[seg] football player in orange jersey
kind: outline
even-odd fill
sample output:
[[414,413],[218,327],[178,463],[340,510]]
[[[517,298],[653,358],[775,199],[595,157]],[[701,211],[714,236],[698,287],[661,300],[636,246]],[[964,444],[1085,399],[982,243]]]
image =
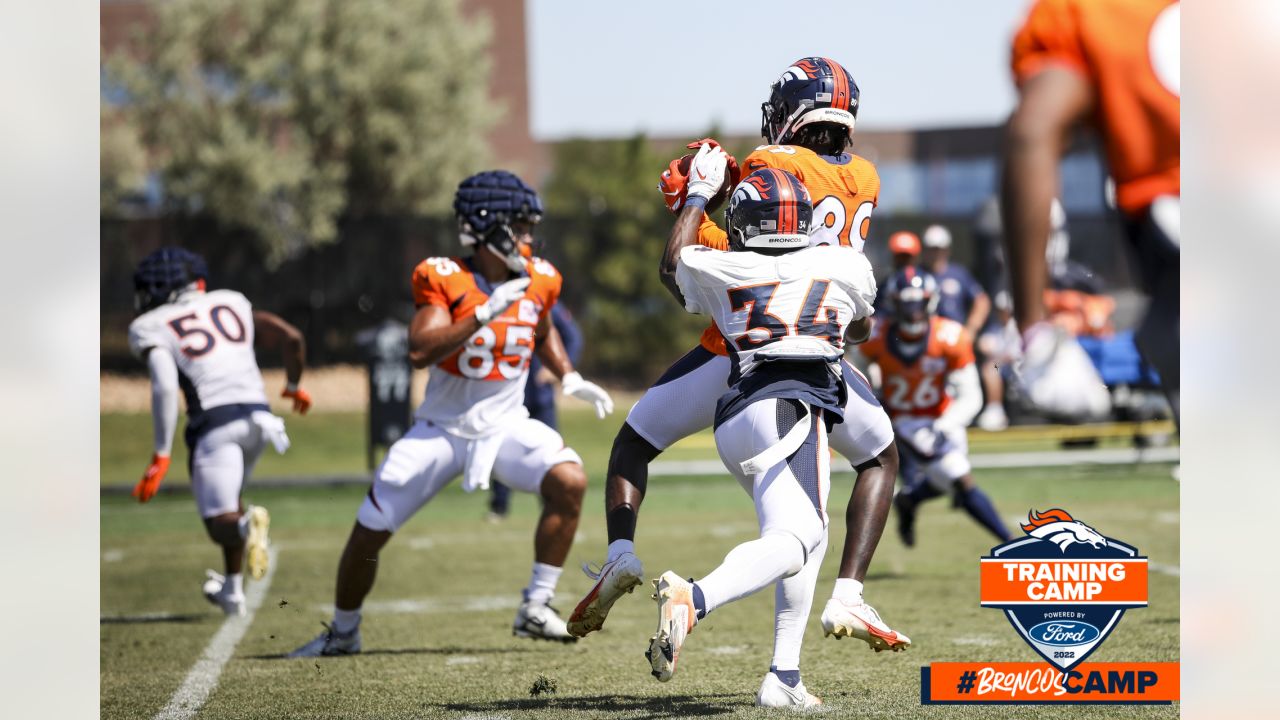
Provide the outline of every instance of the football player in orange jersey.
[[961,323],[936,315],[939,294],[936,281],[928,273],[909,266],[895,274],[888,284],[893,321],[876,323],[871,338],[858,348],[861,354],[879,369],[882,396],[892,419],[897,442],[902,447],[904,486],[895,498],[899,533],[906,546],[915,545],[914,521],[917,504],[952,489],[957,505],[963,507],[975,520],[1005,542],[1011,537],[987,495],[973,483],[965,429],[982,408],[982,395],[971,336]]
[[418,309],[409,331],[410,361],[418,368],[433,367],[424,400],[409,431],[391,447],[359,512],[339,565],[333,622],[317,638],[293,652],[290,657],[351,654],[361,651],[360,609],[375,580],[378,554],[394,532],[455,477],[462,476],[464,490],[486,489],[491,473],[510,488],[540,495],[544,506],[534,537],[535,562],[512,628],[516,636],[569,642],[576,641],[550,603],[576,530],[587,480],[578,454],[566,446],[558,432],[529,417],[523,401],[531,354],[536,353],[545,366],[562,381],[562,392],[594,404],[599,418],[613,410],[609,395],[574,371],[549,314],[560,293],[562,280],[557,270],[543,258],[525,258],[522,253],[543,210],[538,195],[515,175],[501,170],[476,174],[461,183],[454,202],[464,244],[477,248],[469,258],[429,258],[413,270],[413,290]]
[[[839,245],[861,253],[879,192],[879,177],[872,163],[849,152],[858,106],[859,89],[846,69],[828,58],[808,57],[794,62],[771,87],[770,99],[762,105],[762,135],[768,144],[759,147],[745,159],[744,175],[765,168],[782,169],[804,182],[813,200],[812,245]],[[570,616],[569,631],[580,636],[600,628],[617,598],[640,583],[643,571],[633,545],[637,516],[647,485],[647,464],[677,441],[712,425],[717,399],[727,391],[732,368],[721,335],[713,323],[704,334],[701,344],[676,362],[637,402],[614,440],[607,477],[606,504],[609,543],[606,561],[598,573],[588,572],[598,581]],[[829,444],[848,459],[859,474],[846,511],[846,535],[839,579],[821,618],[827,635],[859,637],[878,650],[901,650],[910,645],[906,636],[889,628],[862,596],[863,580],[890,510],[898,460],[891,424],[865,379],[847,362],[842,363],[849,398],[844,421],[833,430]],[[679,211],[685,201],[687,179],[674,161],[660,182],[670,210]],[[729,247],[726,232],[704,215],[699,230],[699,243],[722,251]],[[861,342],[870,330],[869,317],[849,325],[849,341]]]
[[1058,161],[1065,149],[1071,128],[1090,122],[1102,133],[1109,167],[1116,183],[1116,198],[1144,286],[1152,301],[1135,338],[1141,352],[1159,372],[1177,419],[1179,413],[1180,147],[1179,3],[1175,0],[1038,0],[1013,41],[1012,69],[1020,91],[1019,103],[1009,122],[1002,202],[1016,319],[1024,335],[1028,364],[1053,362],[1062,334],[1047,323],[1043,296],[1048,277],[1044,249],[1049,235],[1049,206],[1058,191]]

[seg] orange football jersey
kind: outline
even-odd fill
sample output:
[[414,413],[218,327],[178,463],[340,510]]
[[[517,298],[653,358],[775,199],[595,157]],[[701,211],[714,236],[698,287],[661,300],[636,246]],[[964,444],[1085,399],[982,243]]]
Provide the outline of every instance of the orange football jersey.
[[[493,381],[515,380],[527,370],[534,347],[535,328],[559,298],[563,279],[552,264],[540,258],[526,260],[526,269],[531,282],[522,298],[470,337],[462,347],[438,363],[438,367],[447,373],[472,380]],[[434,257],[423,261],[414,269],[412,281],[415,302],[419,307],[430,304],[448,309],[454,321],[474,314],[476,308],[488,300],[489,294],[480,285],[485,281],[469,267],[467,258]]]
[[[830,162],[811,150],[793,145],[764,145],[756,148],[742,163],[743,176],[767,167],[782,169],[796,176],[807,187],[814,205],[811,238],[811,245],[841,245],[862,252],[869,230],[871,214],[877,204],[880,186],[878,174],[872,162],[853,154],[847,164],[839,165]],[[699,243],[720,250],[728,250],[727,233],[705,214],[698,236]],[[719,355],[726,355],[723,338],[713,322],[703,333],[701,343],[706,349]]]
[[905,415],[935,418],[941,416],[951,402],[946,390],[947,374],[975,362],[972,338],[960,323],[937,316],[932,316],[925,349],[915,358],[904,359],[898,341],[889,335],[893,323],[876,322],[870,339],[858,347],[860,352],[870,361],[879,365],[881,371],[883,402],[891,418]]
[[1078,71],[1093,85],[1097,100],[1096,122],[1104,139],[1108,162],[1117,186],[1117,205],[1130,215],[1146,208],[1158,195],[1180,195],[1180,109],[1179,50],[1180,6],[1176,0],[1038,0],[1013,42],[1012,63],[1014,76],[1019,85],[1050,65]]

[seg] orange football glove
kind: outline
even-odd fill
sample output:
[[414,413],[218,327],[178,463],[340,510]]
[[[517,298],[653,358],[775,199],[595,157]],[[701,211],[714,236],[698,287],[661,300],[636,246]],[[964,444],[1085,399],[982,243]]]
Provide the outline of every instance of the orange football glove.
[[137,498],[140,503],[146,503],[155,495],[170,466],[170,457],[157,453],[152,456],[151,462],[145,473],[132,492],[133,496]]
[[293,398],[293,408],[294,412],[305,415],[313,403],[309,394],[304,389],[297,387],[291,389],[287,386],[283,391],[281,397],[289,398]]

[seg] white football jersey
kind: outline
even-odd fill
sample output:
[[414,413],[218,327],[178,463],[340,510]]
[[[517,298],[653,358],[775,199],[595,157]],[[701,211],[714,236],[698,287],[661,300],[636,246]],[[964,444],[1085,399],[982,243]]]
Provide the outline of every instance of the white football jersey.
[[820,359],[835,363],[843,354],[843,335],[850,322],[872,315],[876,286],[871,267],[864,254],[833,246],[812,247],[778,256],[749,252],[720,251],[696,244],[682,249],[677,266],[676,279],[690,312],[711,315],[726,340],[726,344],[741,376],[746,376],[765,359]]
[[174,357],[179,373],[180,385],[186,398],[188,413],[194,415],[211,408],[234,404],[266,404],[266,396],[254,349],[254,327],[251,304],[241,293],[230,290],[217,290],[205,293],[196,291],[184,293],[174,302],[153,309],[137,317],[129,327],[130,350],[139,358],[144,358],[147,350],[168,352]]

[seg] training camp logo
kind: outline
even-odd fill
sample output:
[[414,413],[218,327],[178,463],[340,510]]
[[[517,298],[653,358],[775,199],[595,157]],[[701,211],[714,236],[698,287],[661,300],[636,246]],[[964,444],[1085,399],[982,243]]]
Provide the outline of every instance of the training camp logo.
[[989,556],[981,558],[981,606],[1002,609],[1016,631],[1040,656],[1063,671],[1070,671],[1097,649],[1117,625],[1126,609],[1147,607],[1148,575],[1147,558],[1139,555],[1136,549],[1101,533],[1059,508],[1041,512],[1031,510],[1021,528],[1027,535],[994,548]]

